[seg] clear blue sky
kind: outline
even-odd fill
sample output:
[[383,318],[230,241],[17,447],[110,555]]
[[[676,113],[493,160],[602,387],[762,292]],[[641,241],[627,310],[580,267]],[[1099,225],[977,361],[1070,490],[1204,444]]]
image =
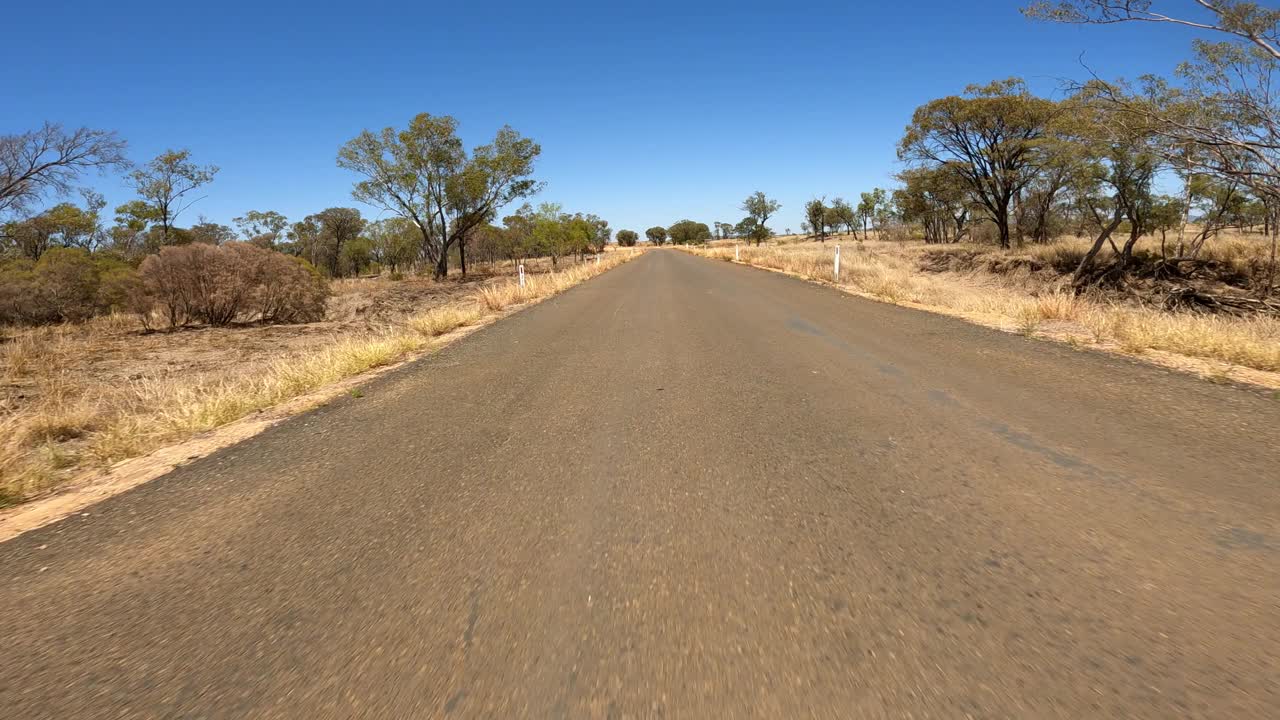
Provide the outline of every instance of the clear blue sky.
[[[774,229],[799,228],[802,203],[815,196],[856,198],[860,191],[889,184],[897,166],[893,148],[916,105],[972,84],[1019,74],[1038,92],[1053,93],[1063,79],[1084,77],[1079,56],[1103,77],[1169,72],[1188,55],[1192,32],[1166,27],[1067,27],[1028,22],[1018,12],[1021,0],[942,0],[817,3],[571,3],[361,2],[326,8],[319,4],[76,2],[19,3],[6,11],[9,67],[0,88],[0,133],[19,132],[49,121],[118,130],[129,142],[131,159],[143,162],[167,147],[189,148],[197,161],[222,166],[218,178],[181,224],[195,223],[197,213],[224,224],[247,209],[275,209],[295,220],[329,206],[351,206],[351,175],[335,166],[336,149],[362,129],[404,125],[417,112],[454,115],[469,146],[485,142],[505,122],[543,145],[536,176],[548,183],[542,198],[610,219],[613,228],[642,229],[680,219],[738,221],[740,199],[758,188],[784,203]],[[94,181],[112,206],[130,199],[127,189],[112,179]]]

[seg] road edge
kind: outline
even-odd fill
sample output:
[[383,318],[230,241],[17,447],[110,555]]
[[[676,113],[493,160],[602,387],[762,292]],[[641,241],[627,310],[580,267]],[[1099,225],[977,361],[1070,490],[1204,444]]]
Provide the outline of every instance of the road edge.
[[[159,478],[186,464],[250,439],[285,421],[321,407],[364,384],[428,357],[478,331],[557,296],[562,293],[554,292],[488,315],[469,325],[458,328],[432,339],[425,347],[408,353],[394,362],[342,379],[318,389],[189,438],[116,463],[105,469],[89,469],[63,484],[54,493],[0,510],[0,544],[82,512],[93,505]],[[640,256],[636,253],[613,266],[564,289],[567,291],[600,277]]]
[[1193,376],[1203,381],[1221,384],[1234,384],[1251,391],[1268,393],[1280,400],[1280,372],[1271,372],[1211,359],[1182,355],[1166,351],[1149,349],[1139,353],[1126,352],[1114,344],[1081,342],[1073,336],[1044,331],[1028,334],[1015,327],[1000,324],[978,316],[909,301],[894,301],[847,286],[781,269],[757,265],[745,261],[710,257],[700,254],[696,249],[675,246],[689,255],[713,262],[725,262],[729,264],[778,274],[810,284],[833,289],[847,295],[883,304],[906,308],[957,319],[971,324],[1006,333],[1067,346],[1078,351],[1095,351],[1111,357],[1122,358]]

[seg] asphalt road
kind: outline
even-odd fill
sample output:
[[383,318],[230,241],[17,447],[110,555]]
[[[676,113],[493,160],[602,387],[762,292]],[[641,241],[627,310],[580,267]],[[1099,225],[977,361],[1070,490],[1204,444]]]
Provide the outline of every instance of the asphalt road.
[[1280,699],[1280,399],[858,298],[765,272],[663,249],[479,332],[340,401],[90,508],[87,513],[0,544],[0,718],[241,717],[883,717],[894,718],[1277,717]]

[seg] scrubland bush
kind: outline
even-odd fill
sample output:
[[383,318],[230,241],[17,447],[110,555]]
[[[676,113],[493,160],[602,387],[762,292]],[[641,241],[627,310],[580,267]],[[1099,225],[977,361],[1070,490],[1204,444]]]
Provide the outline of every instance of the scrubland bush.
[[125,307],[130,290],[138,285],[137,273],[126,264],[108,257],[96,257],[79,248],[51,248],[36,261],[23,257],[0,262],[0,323],[34,325],[83,320],[98,314]]
[[328,290],[326,282],[314,268],[304,261],[246,243],[228,243],[220,246],[197,244],[162,248],[161,253],[147,257],[140,269],[144,299],[140,310],[145,316],[150,309],[162,313],[171,329],[197,322],[222,327],[236,321],[291,322],[315,321],[323,317]]

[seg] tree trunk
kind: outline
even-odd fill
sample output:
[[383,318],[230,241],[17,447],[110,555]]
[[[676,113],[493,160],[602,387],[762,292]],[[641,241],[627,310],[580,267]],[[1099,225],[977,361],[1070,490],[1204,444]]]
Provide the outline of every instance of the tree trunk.
[[1268,213],[1270,232],[1271,238],[1268,277],[1263,294],[1264,298],[1270,297],[1274,291],[1277,266],[1277,241],[1280,236],[1280,223],[1277,223],[1277,218]]
[[446,279],[448,274],[448,258],[447,249],[442,249],[437,259],[433,276],[437,281]]
[[462,280],[466,280],[466,238],[464,237],[459,239],[460,271]]
[[1073,275],[1072,284],[1078,291],[1086,285],[1087,272],[1091,269],[1094,259],[1103,246],[1110,238],[1115,229],[1121,224],[1123,217],[1123,211],[1117,208],[1110,223],[1102,229],[1088,253],[1082,258]]

